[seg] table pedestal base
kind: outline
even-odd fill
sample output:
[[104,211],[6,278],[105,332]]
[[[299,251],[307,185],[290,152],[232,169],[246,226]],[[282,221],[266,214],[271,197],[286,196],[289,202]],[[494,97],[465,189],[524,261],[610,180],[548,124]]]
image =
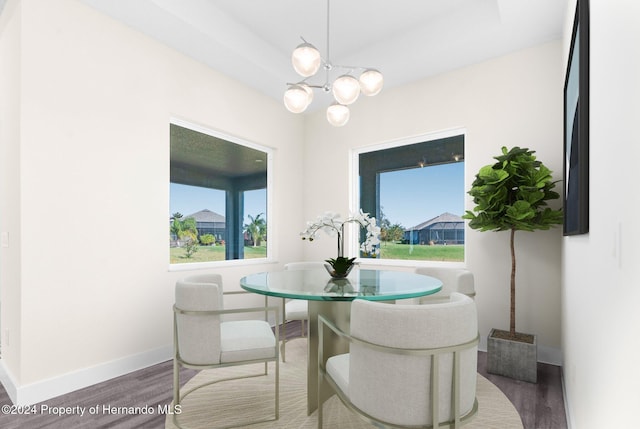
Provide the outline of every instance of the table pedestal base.
[[[345,332],[350,332],[350,311],[351,301],[309,301],[308,304],[309,317],[308,322],[308,378],[307,383],[308,411],[308,415],[312,414],[317,408],[318,402],[318,343],[319,339],[318,324],[318,315],[321,315],[336,324],[336,326]],[[341,339],[330,330],[325,329],[324,336],[324,343],[323,347],[325,359],[332,356],[349,352],[348,342]],[[330,396],[330,391],[323,385],[320,391],[323,404]]]

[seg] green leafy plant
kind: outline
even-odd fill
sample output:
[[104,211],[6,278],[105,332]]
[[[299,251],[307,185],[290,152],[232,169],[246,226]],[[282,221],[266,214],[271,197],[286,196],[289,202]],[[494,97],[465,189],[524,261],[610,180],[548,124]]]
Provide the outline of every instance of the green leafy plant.
[[202,245],[212,245],[215,241],[215,237],[211,234],[204,234],[199,236],[199,240]]
[[515,232],[519,230],[525,231],[546,230],[563,222],[562,209],[552,209],[547,206],[547,201],[560,198],[559,194],[553,190],[557,182],[553,180],[551,171],[536,159],[535,152],[526,148],[513,147],[509,150],[502,146],[502,155],[493,158],[499,162],[481,168],[476,177],[468,194],[472,196],[475,207],[472,211],[467,211],[463,218],[470,220],[469,227],[482,231],[510,231],[511,270],[510,293],[510,338],[516,338],[515,315],[515,292],[516,260],[514,242]]
[[356,258],[348,258],[340,256],[336,258],[331,258],[324,261],[329,263],[333,269],[336,275],[344,275],[348,274]]
[[265,236],[267,228],[266,220],[260,217],[264,214],[261,213],[254,217],[248,214],[248,217],[251,222],[244,225],[245,229],[245,232],[249,234],[251,238],[254,247],[257,247]]
[[197,241],[198,236],[197,225],[196,220],[191,217],[183,218],[183,214],[176,212],[171,216],[172,222],[170,228],[170,233],[174,235],[177,240],[193,240]]
[[179,239],[182,232],[182,220],[181,220],[183,216],[180,212],[175,212],[177,213],[172,214],[171,218],[172,222],[170,228],[170,233],[174,235],[176,239]]
[[198,241],[196,236],[190,233],[185,233],[186,241],[184,245],[185,252],[186,258],[190,258],[199,250]]

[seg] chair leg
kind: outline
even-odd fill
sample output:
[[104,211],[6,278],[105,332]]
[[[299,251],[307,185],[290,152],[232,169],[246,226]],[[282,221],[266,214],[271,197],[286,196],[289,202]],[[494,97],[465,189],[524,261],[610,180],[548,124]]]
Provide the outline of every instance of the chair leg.
[[180,390],[179,381],[179,367],[177,362],[174,358],[173,367],[173,396],[174,406],[178,404],[179,402],[179,388]]
[[174,357],[173,368],[173,408],[172,412],[173,416],[173,422],[176,427],[180,428],[177,419],[177,414],[175,411],[180,403],[180,368],[178,363]]
[[323,429],[323,405],[322,401],[319,400],[318,402],[317,413],[317,428],[319,429]]
[[286,360],[286,327],[285,329],[283,323],[283,329],[285,330],[285,334],[280,338],[282,338],[281,343],[280,352],[282,356],[282,360],[283,364]]
[[284,363],[285,361],[286,355],[285,357],[286,352],[285,348],[286,338],[286,329],[285,325],[286,325],[285,302],[285,300],[283,297],[282,302],[282,323],[280,326],[281,351],[282,358],[282,362]]
[[286,362],[285,357],[285,352],[286,352],[285,348],[285,344],[286,340],[283,339],[281,343],[281,348],[282,362],[284,363]]
[[279,359],[276,359],[275,362],[275,417],[277,421],[279,418]]

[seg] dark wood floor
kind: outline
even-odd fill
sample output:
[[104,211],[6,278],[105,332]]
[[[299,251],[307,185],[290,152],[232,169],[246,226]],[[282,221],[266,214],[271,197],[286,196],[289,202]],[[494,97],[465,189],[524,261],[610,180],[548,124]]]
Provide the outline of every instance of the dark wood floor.
[[498,387],[511,401],[520,414],[525,429],[566,429],[567,425],[562,386],[562,367],[553,365],[538,363],[538,383],[532,383],[515,380],[486,372],[486,362],[487,356],[485,352],[478,352],[478,372]]
[[[72,428],[116,428],[120,429],[137,428],[164,429],[165,417],[161,408],[170,404],[172,397],[172,362],[166,362],[127,375],[52,399],[23,410],[11,409],[11,402],[5,390],[0,385],[0,405],[9,407],[8,413],[3,407],[0,416],[0,427],[5,429]],[[539,364],[537,384],[518,381],[486,373],[486,353],[479,352],[478,365],[480,373],[500,388],[513,403],[521,415],[525,429],[562,429],[567,428],[561,383],[561,368],[553,365]],[[287,338],[300,336],[300,325],[296,322],[289,322],[286,327]],[[140,407],[148,412],[145,414],[129,414],[117,408]],[[180,380],[184,383],[197,372],[184,369]],[[85,407],[85,416],[79,416],[75,407]],[[20,410],[21,415],[11,414]],[[67,415],[57,415],[65,411]]]

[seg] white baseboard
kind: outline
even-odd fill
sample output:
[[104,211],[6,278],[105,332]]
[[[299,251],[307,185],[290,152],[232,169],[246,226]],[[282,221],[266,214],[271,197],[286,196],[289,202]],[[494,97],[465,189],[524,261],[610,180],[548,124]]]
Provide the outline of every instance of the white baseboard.
[[561,349],[546,346],[542,345],[538,345],[538,362],[546,363],[558,366],[563,366],[563,360],[562,353]]
[[17,393],[16,386],[14,382],[14,377],[10,373],[6,367],[3,360],[0,358],[0,382],[4,388],[12,402],[15,404],[14,398],[17,398]]
[[575,427],[573,424],[572,417],[571,408],[570,404],[568,400],[567,392],[565,382],[564,371],[562,371],[562,375],[561,379],[562,383],[562,389],[564,404],[566,418],[567,426],[568,429],[571,429]]
[[22,406],[31,405],[65,394],[117,377],[172,359],[173,351],[172,346],[166,346],[160,348],[118,359],[98,365],[65,374],[22,386],[17,385],[13,376],[5,366],[4,362],[0,359],[0,381],[14,405]]

